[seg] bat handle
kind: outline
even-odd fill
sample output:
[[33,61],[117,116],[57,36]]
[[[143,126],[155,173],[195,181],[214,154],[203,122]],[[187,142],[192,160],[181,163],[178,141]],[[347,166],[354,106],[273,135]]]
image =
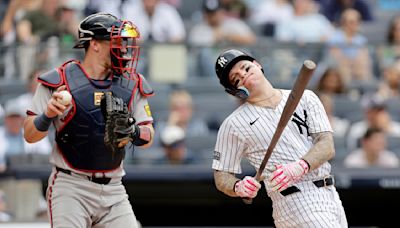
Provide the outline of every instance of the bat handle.
[[248,205],[252,204],[253,199],[251,198],[245,197],[247,198],[242,198],[243,202]]

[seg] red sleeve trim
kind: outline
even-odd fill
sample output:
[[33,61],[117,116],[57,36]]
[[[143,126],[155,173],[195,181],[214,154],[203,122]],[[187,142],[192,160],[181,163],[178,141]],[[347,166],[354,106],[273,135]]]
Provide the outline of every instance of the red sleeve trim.
[[28,116],[33,116],[37,115],[37,114],[29,110],[27,110],[26,113]]
[[136,125],[142,126],[143,125],[153,124],[153,121],[143,121],[145,122],[141,122]]

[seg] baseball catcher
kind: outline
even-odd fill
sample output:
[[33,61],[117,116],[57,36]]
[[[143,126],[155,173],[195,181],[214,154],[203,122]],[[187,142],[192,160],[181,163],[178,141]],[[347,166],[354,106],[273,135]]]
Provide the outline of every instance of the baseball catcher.
[[[71,60],[39,76],[39,83],[24,125],[25,139],[29,142],[36,142],[47,136],[50,125],[55,127],[55,143],[50,158],[53,169],[49,179],[47,193],[48,211],[51,227],[74,227],[78,228],[97,227],[139,227],[121,179],[126,174],[123,165],[126,144],[130,141],[134,146],[147,147],[151,145],[154,132],[153,121],[147,98],[153,95],[153,90],[142,75],[136,71],[139,55],[138,41],[140,34],[135,25],[129,21],[121,20],[110,14],[104,13],[95,13],[82,20],[78,29],[79,40],[74,47],[85,49],[84,61]],[[68,91],[71,100],[67,103],[62,103],[63,92]]]

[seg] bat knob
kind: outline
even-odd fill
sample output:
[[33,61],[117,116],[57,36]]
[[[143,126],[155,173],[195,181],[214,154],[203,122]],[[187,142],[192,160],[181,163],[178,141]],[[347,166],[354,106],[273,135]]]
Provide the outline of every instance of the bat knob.
[[304,66],[311,70],[315,69],[316,67],[316,63],[311,60],[305,60],[304,62]]
[[244,203],[249,205],[252,204],[252,198],[242,198],[242,199]]

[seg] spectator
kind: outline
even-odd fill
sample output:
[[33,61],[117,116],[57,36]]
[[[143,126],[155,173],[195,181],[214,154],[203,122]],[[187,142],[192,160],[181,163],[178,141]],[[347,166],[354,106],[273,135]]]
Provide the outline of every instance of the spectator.
[[165,157],[162,161],[171,164],[177,164],[194,163],[196,158],[195,154],[186,147],[185,140],[186,136],[194,136],[205,135],[209,133],[207,125],[203,120],[193,118],[193,104],[191,95],[186,90],[176,90],[171,93],[169,104],[170,111],[167,123],[160,122],[158,126],[160,134],[160,141],[165,153]]
[[[15,62],[16,56],[19,56],[18,60],[23,59],[15,50],[11,45],[15,44],[17,40],[17,24],[25,17],[26,13],[36,10],[41,7],[42,0],[32,0],[28,1],[24,0],[12,0],[14,1],[9,1],[8,6],[3,19],[0,25],[0,38],[2,38],[2,44],[4,44],[5,50],[2,54],[3,58],[2,59],[4,67],[4,72],[3,74],[6,79],[12,79],[16,74],[20,74],[22,79],[26,79],[24,77],[28,72],[25,68],[29,68],[33,64],[28,62],[23,64],[23,68],[18,66]],[[21,51],[28,52],[31,47],[27,47],[29,48]],[[29,55],[27,59],[32,59]],[[17,71],[19,68],[20,72]]]
[[42,5],[39,9],[27,12],[23,19],[17,23],[17,36],[19,41],[25,44],[37,44],[38,42],[46,40],[50,37],[57,34],[57,26],[56,15],[58,7],[58,0],[43,0]]
[[25,111],[21,105],[19,104],[17,100],[10,100],[5,104],[5,109],[4,126],[0,126],[0,161],[2,161],[1,167],[5,168],[6,165],[5,162],[8,156],[19,154],[30,153],[45,154],[49,154],[51,150],[51,145],[48,139],[43,140],[36,143],[29,143],[24,140],[23,133],[23,123],[25,116]]
[[322,93],[332,95],[330,96],[338,95],[346,93],[346,88],[341,75],[339,71],[335,68],[331,67],[332,68],[327,68],[318,81],[315,89],[317,93]]
[[288,0],[263,0],[258,3],[255,7],[253,7],[251,11],[250,22],[257,26],[259,26],[261,31],[262,35],[271,37],[275,36],[275,31],[276,25],[280,23],[293,17],[293,7]]
[[391,20],[387,33],[387,43],[390,44],[400,44],[400,16],[396,16]]
[[289,42],[306,43],[312,43],[325,42],[331,35],[334,29],[330,22],[321,14],[317,12],[315,3],[311,0],[294,0],[293,3],[294,9],[294,13],[293,17],[287,20],[283,21],[277,25],[276,38],[279,41]]
[[8,44],[14,41],[15,37],[14,18],[17,12],[21,7],[21,0],[13,0],[15,1],[10,1],[8,2],[2,1],[3,6],[6,6],[7,8],[4,13],[4,17],[1,17],[0,30],[0,36],[2,43]]
[[7,4],[7,8],[5,12],[4,18],[2,18],[2,22],[0,24],[0,35],[3,39],[4,43],[9,44],[15,41],[16,31],[16,23],[23,18],[26,13],[40,8],[42,0],[32,0],[28,1],[20,0],[12,0]]
[[369,128],[365,133],[362,138],[361,147],[352,152],[345,158],[344,163],[345,167],[356,168],[383,167],[388,168],[395,168],[399,167],[399,160],[395,153],[386,149],[386,143],[385,133],[381,129],[377,128]]
[[32,98],[36,90],[38,83],[37,79],[40,74],[44,72],[44,70],[42,69],[35,69],[29,74],[28,79],[27,88],[27,92],[22,94],[21,95],[17,97],[15,101],[20,105],[23,110],[27,110],[29,107],[31,103]]
[[[179,10],[182,6],[182,0],[161,0],[164,2],[170,5]],[[137,0],[130,0],[133,1],[139,1]]]
[[184,24],[180,15],[176,9],[170,5],[159,0],[142,0],[136,3],[128,1],[122,6],[122,18],[133,21],[137,26],[140,33],[140,39],[142,42],[149,41],[153,41],[163,43],[179,43],[184,41],[186,34]]
[[189,35],[189,44],[197,46],[212,46],[220,44],[227,42],[238,45],[250,45],[255,43],[256,37],[250,27],[243,21],[239,19],[227,17],[225,12],[218,0],[204,0],[202,5],[203,15],[203,21],[192,28]]
[[[26,12],[25,16],[17,23],[17,40],[21,45],[18,47],[19,63],[18,67],[20,70],[19,74],[20,78],[26,81],[29,74],[36,65],[44,65],[50,60],[54,60],[57,58],[58,48],[58,27],[56,14],[59,5],[57,0],[43,0],[40,8]],[[42,43],[47,44],[45,45],[38,45]],[[48,45],[52,48],[48,48]]]
[[331,62],[337,66],[346,84],[355,81],[371,82],[372,78],[372,66],[369,51],[367,46],[368,44],[367,38],[359,33],[360,19],[360,15],[355,9],[346,9],[341,16],[341,22],[340,26],[329,40],[328,43],[329,51],[328,55]]
[[76,33],[76,29],[79,25],[80,18],[80,14],[79,10],[82,10],[80,5],[76,3],[78,0],[73,1],[69,0],[62,0],[59,8],[58,9],[57,13],[58,35],[60,39],[60,44],[68,47],[72,47],[74,43],[78,40],[78,33]]
[[341,19],[340,18],[342,14],[346,9],[351,9],[349,8],[356,10],[360,15],[362,21],[372,21],[373,17],[372,12],[369,5],[363,0],[332,0],[327,2],[327,4],[320,5],[325,7],[321,9],[322,13],[334,24],[338,24]]
[[4,114],[4,110],[1,104],[0,105],[0,118],[2,118]]
[[400,61],[399,63],[389,66],[383,70],[383,77],[378,88],[377,95],[385,99],[396,99],[400,98]]
[[222,8],[225,10],[227,16],[243,20],[245,20],[248,18],[249,14],[249,9],[245,2],[242,0],[220,0]]
[[349,128],[350,124],[350,121],[346,119],[340,118],[334,115],[334,104],[332,96],[329,94],[319,93],[319,97],[328,117],[330,123],[333,130],[333,135],[336,137],[345,137]]
[[359,140],[368,128],[378,128],[390,136],[400,137],[400,123],[396,121],[393,121],[391,116],[387,109],[386,102],[382,97],[370,95],[372,96],[365,95],[362,99],[362,105],[364,109],[364,119],[358,122],[351,124],[347,138],[347,146],[349,150],[355,150],[359,145]]
[[202,8],[203,14],[203,21],[194,25],[189,34],[189,38],[188,40],[189,44],[199,48],[197,61],[198,65],[198,70],[201,76],[211,76],[215,74],[214,67],[214,53],[212,48],[216,45],[230,44],[237,45],[249,45],[254,44],[256,40],[256,36],[250,27],[243,21],[237,18],[227,17],[218,0],[203,0]]
[[122,14],[122,2],[125,1],[130,1],[130,4],[135,4],[139,1],[142,1],[140,0],[115,0],[111,1],[107,0],[88,0],[84,10],[85,12],[85,16],[96,13],[101,12],[106,12],[116,16],[116,17],[121,18]]
[[400,15],[398,15],[391,20],[388,27],[386,37],[387,35],[386,42],[386,43],[378,45],[377,50],[377,54],[378,58],[379,66],[381,70],[384,68],[393,64],[399,63],[400,55]]
[[12,217],[8,211],[7,200],[6,202],[6,197],[5,193],[1,190],[0,191],[0,223],[5,222],[10,222],[12,219]]

